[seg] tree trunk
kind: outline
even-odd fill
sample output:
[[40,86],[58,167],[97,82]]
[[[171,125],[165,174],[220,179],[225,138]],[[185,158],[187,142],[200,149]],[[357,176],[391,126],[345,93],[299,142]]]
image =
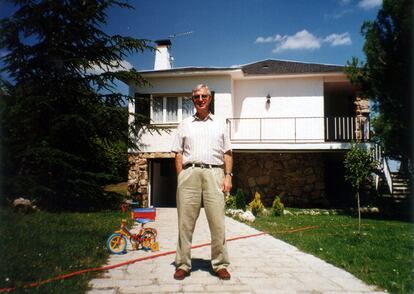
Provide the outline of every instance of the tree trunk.
[[359,191],[357,191],[357,198],[358,214],[358,235],[362,234],[361,233],[361,213],[360,202],[360,198]]

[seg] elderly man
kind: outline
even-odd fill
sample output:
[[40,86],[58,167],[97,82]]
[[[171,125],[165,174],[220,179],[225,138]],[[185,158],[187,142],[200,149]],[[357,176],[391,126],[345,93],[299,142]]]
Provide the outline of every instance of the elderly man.
[[225,235],[225,201],[224,196],[232,189],[232,152],[224,120],[219,119],[209,112],[209,106],[212,99],[210,91],[206,85],[200,84],[192,90],[192,100],[196,109],[196,114],[192,117],[184,119],[178,127],[172,150],[176,153],[175,160],[176,169],[178,177],[177,182],[177,200],[179,235],[175,262],[176,268],[174,279],[181,280],[190,274],[191,266],[191,253],[192,237],[202,204],[203,203],[211,234],[211,262],[213,270],[220,280],[228,280],[231,276],[227,269],[229,263]]

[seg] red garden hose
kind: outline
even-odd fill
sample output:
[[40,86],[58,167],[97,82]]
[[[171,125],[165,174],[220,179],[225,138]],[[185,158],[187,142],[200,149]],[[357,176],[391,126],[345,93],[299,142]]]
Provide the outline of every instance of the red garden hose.
[[[61,280],[85,273],[99,271],[107,270],[131,264],[137,262],[155,258],[172,254],[176,253],[175,249],[174,251],[169,251],[147,256],[134,259],[113,265],[111,265],[95,268],[90,268],[61,275],[51,278],[37,282],[34,282],[23,286],[22,288],[31,288],[39,286],[43,284],[58,280]],[[264,232],[260,232],[260,233],[242,236],[234,237],[227,239],[227,241],[231,241],[248,238],[255,237],[268,234]],[[309,226],[305,227],[296,228],[291,230],[279,232],[280,233],[292,233],[300,231],[318,228],[320,226]],[[0,292],[10,292],[16,290],[16,287],[9,288],[0,288]],[[195,245],[191,247],[193,249],[208,246],[212,243],[205,243],[203,244]]]
[[[175,249],[174,251],[169,251],[147,256],[134,259],[120,263],[96,268],[90,268],[61,275],[51,278],[37,282],[34,282],[23,286],[22,288],[31,288],[39,286],[43,284],[58,280],[61,280],[85,273],[99,271],[107,270],[127,265],[137,262],[155,258],[172,254],[176,253]],[[259,233],[250,235],[235,237],[227,239],[227,241],[230,241],[247,238],[254,237],[266,234],[266,233],[263,232]],[[10,292],[16,290],[16,287],[9,288],[0,288],[0,292]],[[198,245],[192,246],[193,249],[208,246],[212,243],[205,243]]]

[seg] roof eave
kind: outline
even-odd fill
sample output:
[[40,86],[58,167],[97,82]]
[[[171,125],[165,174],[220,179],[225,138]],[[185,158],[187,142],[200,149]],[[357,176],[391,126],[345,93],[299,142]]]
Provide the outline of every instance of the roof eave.
[[278,74],[274,74],[256,75],[242,74],[244,75],[240,78],[237,79],[276,79],[297,78],[305,78],[312,77],[333,78],[342,78],[348,80],[347,75],[343,72],[320,72],[316,73],[300,73]]
[[139,72],[142,76],[146,78],[165,77],[176,77],[197,76],[206,75],[210,76],[215,75],[232,75],[236,73],[241,73],[241,69],[229,69],[205,70],[199,69],[201,70],[183,71],[178,70],[170,71],[149,71]]

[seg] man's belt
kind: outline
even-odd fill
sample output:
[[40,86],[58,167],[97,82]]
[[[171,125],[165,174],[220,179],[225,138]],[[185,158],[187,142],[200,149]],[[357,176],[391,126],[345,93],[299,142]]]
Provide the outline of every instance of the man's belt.
[[209,168],[221,168],[224,166],[222,165],[205,164],[203,163],[188,163],[182,167],[184,168],[182,169],[186,169],[190,167]]

